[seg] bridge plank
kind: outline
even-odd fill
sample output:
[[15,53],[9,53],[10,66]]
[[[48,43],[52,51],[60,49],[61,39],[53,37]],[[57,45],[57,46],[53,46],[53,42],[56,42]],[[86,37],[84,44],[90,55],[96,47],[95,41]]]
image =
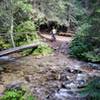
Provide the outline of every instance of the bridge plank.
[[0,57],[3,56],[13,53],[18,52],[24,49],[28,49],[33,48],[39,47],[37,46],[41,43],[33,43],[31,44],[18,47],[12,48],[5,50],[1,51],[0,53]]

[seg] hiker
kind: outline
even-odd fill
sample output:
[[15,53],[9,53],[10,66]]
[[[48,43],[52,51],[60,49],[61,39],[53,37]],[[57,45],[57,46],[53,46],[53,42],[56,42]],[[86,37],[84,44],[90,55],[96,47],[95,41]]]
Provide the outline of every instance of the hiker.
[[56,41],[56,37],[55,36],[57,32],[57,31],[53,26],[52,32],[51,30],[52,41]]

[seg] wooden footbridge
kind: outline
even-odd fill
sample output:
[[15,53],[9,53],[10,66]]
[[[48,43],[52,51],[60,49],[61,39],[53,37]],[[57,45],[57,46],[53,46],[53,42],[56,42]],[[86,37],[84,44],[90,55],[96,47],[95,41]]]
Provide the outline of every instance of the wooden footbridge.
[[[29,43],[30,40],[28,39],[27,34],[33,34],[31,33],[19,33],[25,35],[27,39],[27,43],[29,44],[17,47],[15,45],[14,37],[16,33],[13,33],[13,36],[11,37],[10,38],[11,41],[13,46],[12,48],[1,51],[0,52],[0,57],[5,56],[9,54],[16,53],[14,52],[19,52],[25,49],[27,49],[34,48],[32,49],[36,48],[41,44],[43,44],[43,42],[36,42],[36,41],[30,44]],[[8,34],[4,33],[0,33],[0,36],[7,37],[6,35]],[[40,34],[38,34],[40,32],[37,32],[37,34],[41,37]],[[18,32],[17,34],[19,34]],[[42,36],[42,38],[43,38],[43,37]],[[41,40],[40,39],[40,41],[41,41]]]
[[37,48],[40,43],[34,43],[27,45],[18,47],[12,48],[5,50],[1,51],[0,53],[0,57],[3,56],[13,53],[18,52],[25,49],[36,48]]
[[[1,56],[5,56],[9,54],[10,54],[21,51],[25,49],[36,48],[41,44],[43,44],[43,42],[34,41],[33,44],[31,41],[31,45],[29,42],[27,37],[27,40],[28,44],[26,45],[24,45],[17,47],[16,48],[14,40],[13,38],[12,44],[14,44],[12,48],[1,51],[0,52],[0,58]],[[6,37],[5,36],[5,34],[0,34],[0,36]],[[26,32],[25,34],[27,34]],[[29,34],[29,33],[28,32],[28,34]]]
[[[23,46],[15,47],[15,43],[14,43],[14,40],[12,41],[12,44],[14,44],[13,46],[13,48],[10,48],[11,49],[3,50],[3,51],[0,51],[0,58],[1,56],[5,56],[12,53],[18,52],[24,50],[24,49],[37,48],[40,44],[43,44],[43,42],[34,42],[30,44],[24,45]],[[42,38],[44,38],[48,40],[51,40],[50,35],[48,36],[48,35],[42,35],[39,32],[36,33]],[[68,40],[68,41],[70,41],[70,39],[67,39],[65,38],[66,41]],[[26,35],[27,41],[29,43],[28,41],[27,35]],[[61,40],[60,40],[61,41],[61,40],[64,40],[64,38],[61,38]],[[27,34],[26,32],[25,34]],[[57,36],[59,38],[59,36]],[[29,34],[29,33],[28,33]],[[3,34],[2,34],[3,35]],[[0,35],[1,36],[1,35]],[[40,41],[41,41],[41,40]]]

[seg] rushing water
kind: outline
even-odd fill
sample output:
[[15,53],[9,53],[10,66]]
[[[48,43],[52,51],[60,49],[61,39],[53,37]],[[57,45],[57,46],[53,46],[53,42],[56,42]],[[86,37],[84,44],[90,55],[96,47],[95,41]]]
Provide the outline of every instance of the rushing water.
[[[99,97],[100,89],[100,77],[96,77],[100,75],[100,73],[97,74],[95,71],[95,75],[93,72],[89,73],[81,70],[80,69],[79,67],[75,69],[67,68],[60,70],[60,72],[58,72],[59,75],[58,76],[60,76],[61,77],[54,80],[52,80],[55,75],[53,76],[54,72],[52,70],[51,72],[51,76],[50,75],[49,76],[47,75],[48,79],[47,83],[51,83],[49,82],[53,83],[51,84],[48,85],[52,85],[51,88],[53,88],[54,91],[49,94],[48,92],[48,96],[44,99],[41,100],[100,100],[100,95]],[[13,60],[15,59],[8,56],[4,56],[6,57],[1,57],[0,59],[1,63],[0,63],[1,65],[0,66],[6,62],[9,63],[5,65],[7,65],[11,62],[8,61],[15,61]],[[45,86],[42,87],[42,85],[40,89],[39,84],[36,88],[36,90],[40,92],[36,95],[40,95],[41,91],[41,88],[44,88],[42,89],[47,90],[47,87]],[[54,82],[56,81],[59,81],[60,84],[57,88],[53,87],[53,85],[54,84],[58,85]],[[28,85],[31,84],[33,88],[30,88],[34,90],[33,87],[34,89],[33,85],[34,85],[33,83],[35,82],[31,83],[31,82],[34,77],[31,77],[30,79],[30,83],[28,83]],[[46,72],[45,70],[45,75],[51,71],[49,69],[46,74]],[[14,67],[15,69],[15,66],[16,62],[12,64]],[[29,73],[28,73],[29,75],[31,71],[30,70],[33,70],[33,68],[29,70]],[[18,70],[19,71],[18,67],[17,66],[19,65],[16,65],[16,67]],[[24,69],[20,70],[22,71],[26,70],[25,69],[25,66]],[[29,66],[28,68],[31,68],[28,64],[26,67]],[[24,74],[23,77],[26,77]],[[56,74],[55,72],[56,75],[57,77],[57,72]],[[51,91],[49,88],[48,90]],[[96,66],[95,63],[94,66]],[[52,76],[52,78],[50,78],[50,77]],[[43,95],[41,96],[46,96],[44,95]],[[40,73],[39,76],[40,78]],[[11,68],[12,70],[12,67]],[[41,75],[42,77],[42,74]],[[16,84],[15,85],[16,87]]]
[[[92,77],[87,73],[81,71],[75,70],[74,69],[72,73],[70,70],[70,74],[72,75],[69,76],[70,78],[66,80],[65,79],[61,85],[61,87],[51,96],[54,97],[49,99],[52,100],[52,99],[55,100],[100,100],[100,77],[92,76]],[[68,73],[67,71],[66,73]],[[67,76],[68,78],[68,75]]]

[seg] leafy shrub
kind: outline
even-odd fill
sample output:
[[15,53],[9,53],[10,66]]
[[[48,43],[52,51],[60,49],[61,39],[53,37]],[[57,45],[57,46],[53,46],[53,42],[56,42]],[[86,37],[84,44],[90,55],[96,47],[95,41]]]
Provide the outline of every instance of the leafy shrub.
[[0,35],[0,50],[9,48],[11,45],[7,42],[9,41],[7,41],[2,37]]
[[3,96],[1,98],[0,96],[0,100],[36,100],[36,97],[32,96],[33,95],[28,95],[26,98],[25,93],[25,91],[23,90],[10,89],[5,91]]
[[38,35],[36,33],[28,34],[20,34],[22,33],[18,34],[14,37],[16,39],[14,39],[16,43],[16,47],[17,46],[28,44],[33,42],[37,40],[38,42],[39,38]]
[[82,41],[82,37],[78,38],[76,38],[73,40],[71,45],[70,46],[70,54],[74,57],[80,58],[80,59],[93,62],[99,62],[100,60],[100,51],[98,48],[99,51],[97,52],[96,53],[93,49],[94,47],[89,43],[85,41],[86,37],[84,40],[85,42]]
[[[72,42],[70,46],[70,54],[74,57],[80,58],[80,59],[93,62],[99,62],[100,60],[100,49],[96,47],[97,46],[94,46],[98,44],[95,43],[95,45],[93,45],[94,44],[91,39],[91,42],[87,42],[88,40],[86,36],[83,40],[83,37],[79,37],[79,36],[75,38]],[[97,48],[97,51],[95,51],[96,49]]]
[[[84,43],[84,41],[82,42],[82,37],[80,37],[79,36],[77,37],[72,41],[72,44],[70,45],[70,54],[73,55],[75,57],[83,58],[83,55],[82,54],[84,52],[88,51],[87,44]],[[84,39],[83,40],[84,40]]]
[[96,78],[89,83],[81,92],[80,90],[80,96],[84,96],[85,94],[89,94],[89,100],[100,100],[100,92],[99,94],[100,88],[100,78],[98,77]]
[[[34,41],[39,41],[39,38],[37,34],[36,33],[36,29],[34,23],[30,21],[28,21],[26,22],[21,24],[16,28],[16,32],[25,32],[30,34],[24,34],[26,35],[20,34],[16,34],[16,35],[15,39],[16,43],[17,46],[22,45],[33,42]],[[36,49],[35,50],[33,49],[24,50],[24,51],[20,53],[25,56],[33,53],[33,55],[46,55],[52,52],[51,48],[47,45],[45,44],[46,45],[41,45]]]
[[24,92],[25,91],[17,90],[6,90],[3,97],[2,96],[1,100],[21,100],[23,98]]
[[42,44],[38,46],[38,48],[29,49],[25,50],[22,52],[20,53],[24,56],[28,56],[27,55],[31,54],[35,56],[39,56],[40,55],[44,56],[52,53],[53,50],[46,44]]
[[35,32],[36,30],[36,28],[33,22],[31,21],[26,21],[17,26],[16,31],[17,32]]
[[[15,38],[16,44],[17,46],[29,43],[35,41],[33,40],[38,40],[39,38],[37,34],[36,33],[36,29],[34,23],[31,21],[27,21],[23,23],[18,26],[17,25],[16,32],[20,33],[21,34],[16,34]],[[23,34],[26,33],[28,34]]]
[[46,44],[41,44],[43,45],[39,45],[37,49],[34,50],[33,55],[43,55],[44,56],[49,54],[52,53],[52,49]]
[[39,29],[39,26],[43,24],[46,24],[47,22],[45,18],[43,17],[38,18],[38,16],[34,21],[36,28]]
[[[91,5],[90,9],[88,9],[84,8],[88,11],[86,12],[91,12],[89,11],[93,10],[90,15],[85,12],[85,13],[82,17],[81,19],[80,17],[80,26],[79,30],[75,33],[77,33],[75,38],[72,42],[70,49],[71,49],[71,54],[76,57],[78,58],[82,58],[80,59],[93,62],[100,62],[100,26],[99,28],[100,24],[100,14],[99,9],[100,11],[99,2],[98,0],[94,0],[88,3]],[[95,9],[92,9],[93,8]],[[96,50],[98,51],[95,51]]]
[[28,50],[23,50],[20,54],[24,56],[28,56],[28,55],[32,54],[34,49],[26,49]]
[[100,60],[100,54],[93,51],[89,51],[87,52],[86,52],[82,54],[85,58],[86,59],[89,61],[95,62],[99,62]]
[[100,47],[99,49],[100,45],[100,38],[99,40],[100,37],[95,36],[99,33],[95,34],[97,33],[87,33],[90,31],[88,31],[91,26],[92,25],[90,25],[86,23],[87,24],[82,25],[82,27],[80,27],[80,28],[77,32],[75,37],[70,46],[70,54],[75,57],[79,58],[83,60],[94,62],[99,62],[100,60]]

